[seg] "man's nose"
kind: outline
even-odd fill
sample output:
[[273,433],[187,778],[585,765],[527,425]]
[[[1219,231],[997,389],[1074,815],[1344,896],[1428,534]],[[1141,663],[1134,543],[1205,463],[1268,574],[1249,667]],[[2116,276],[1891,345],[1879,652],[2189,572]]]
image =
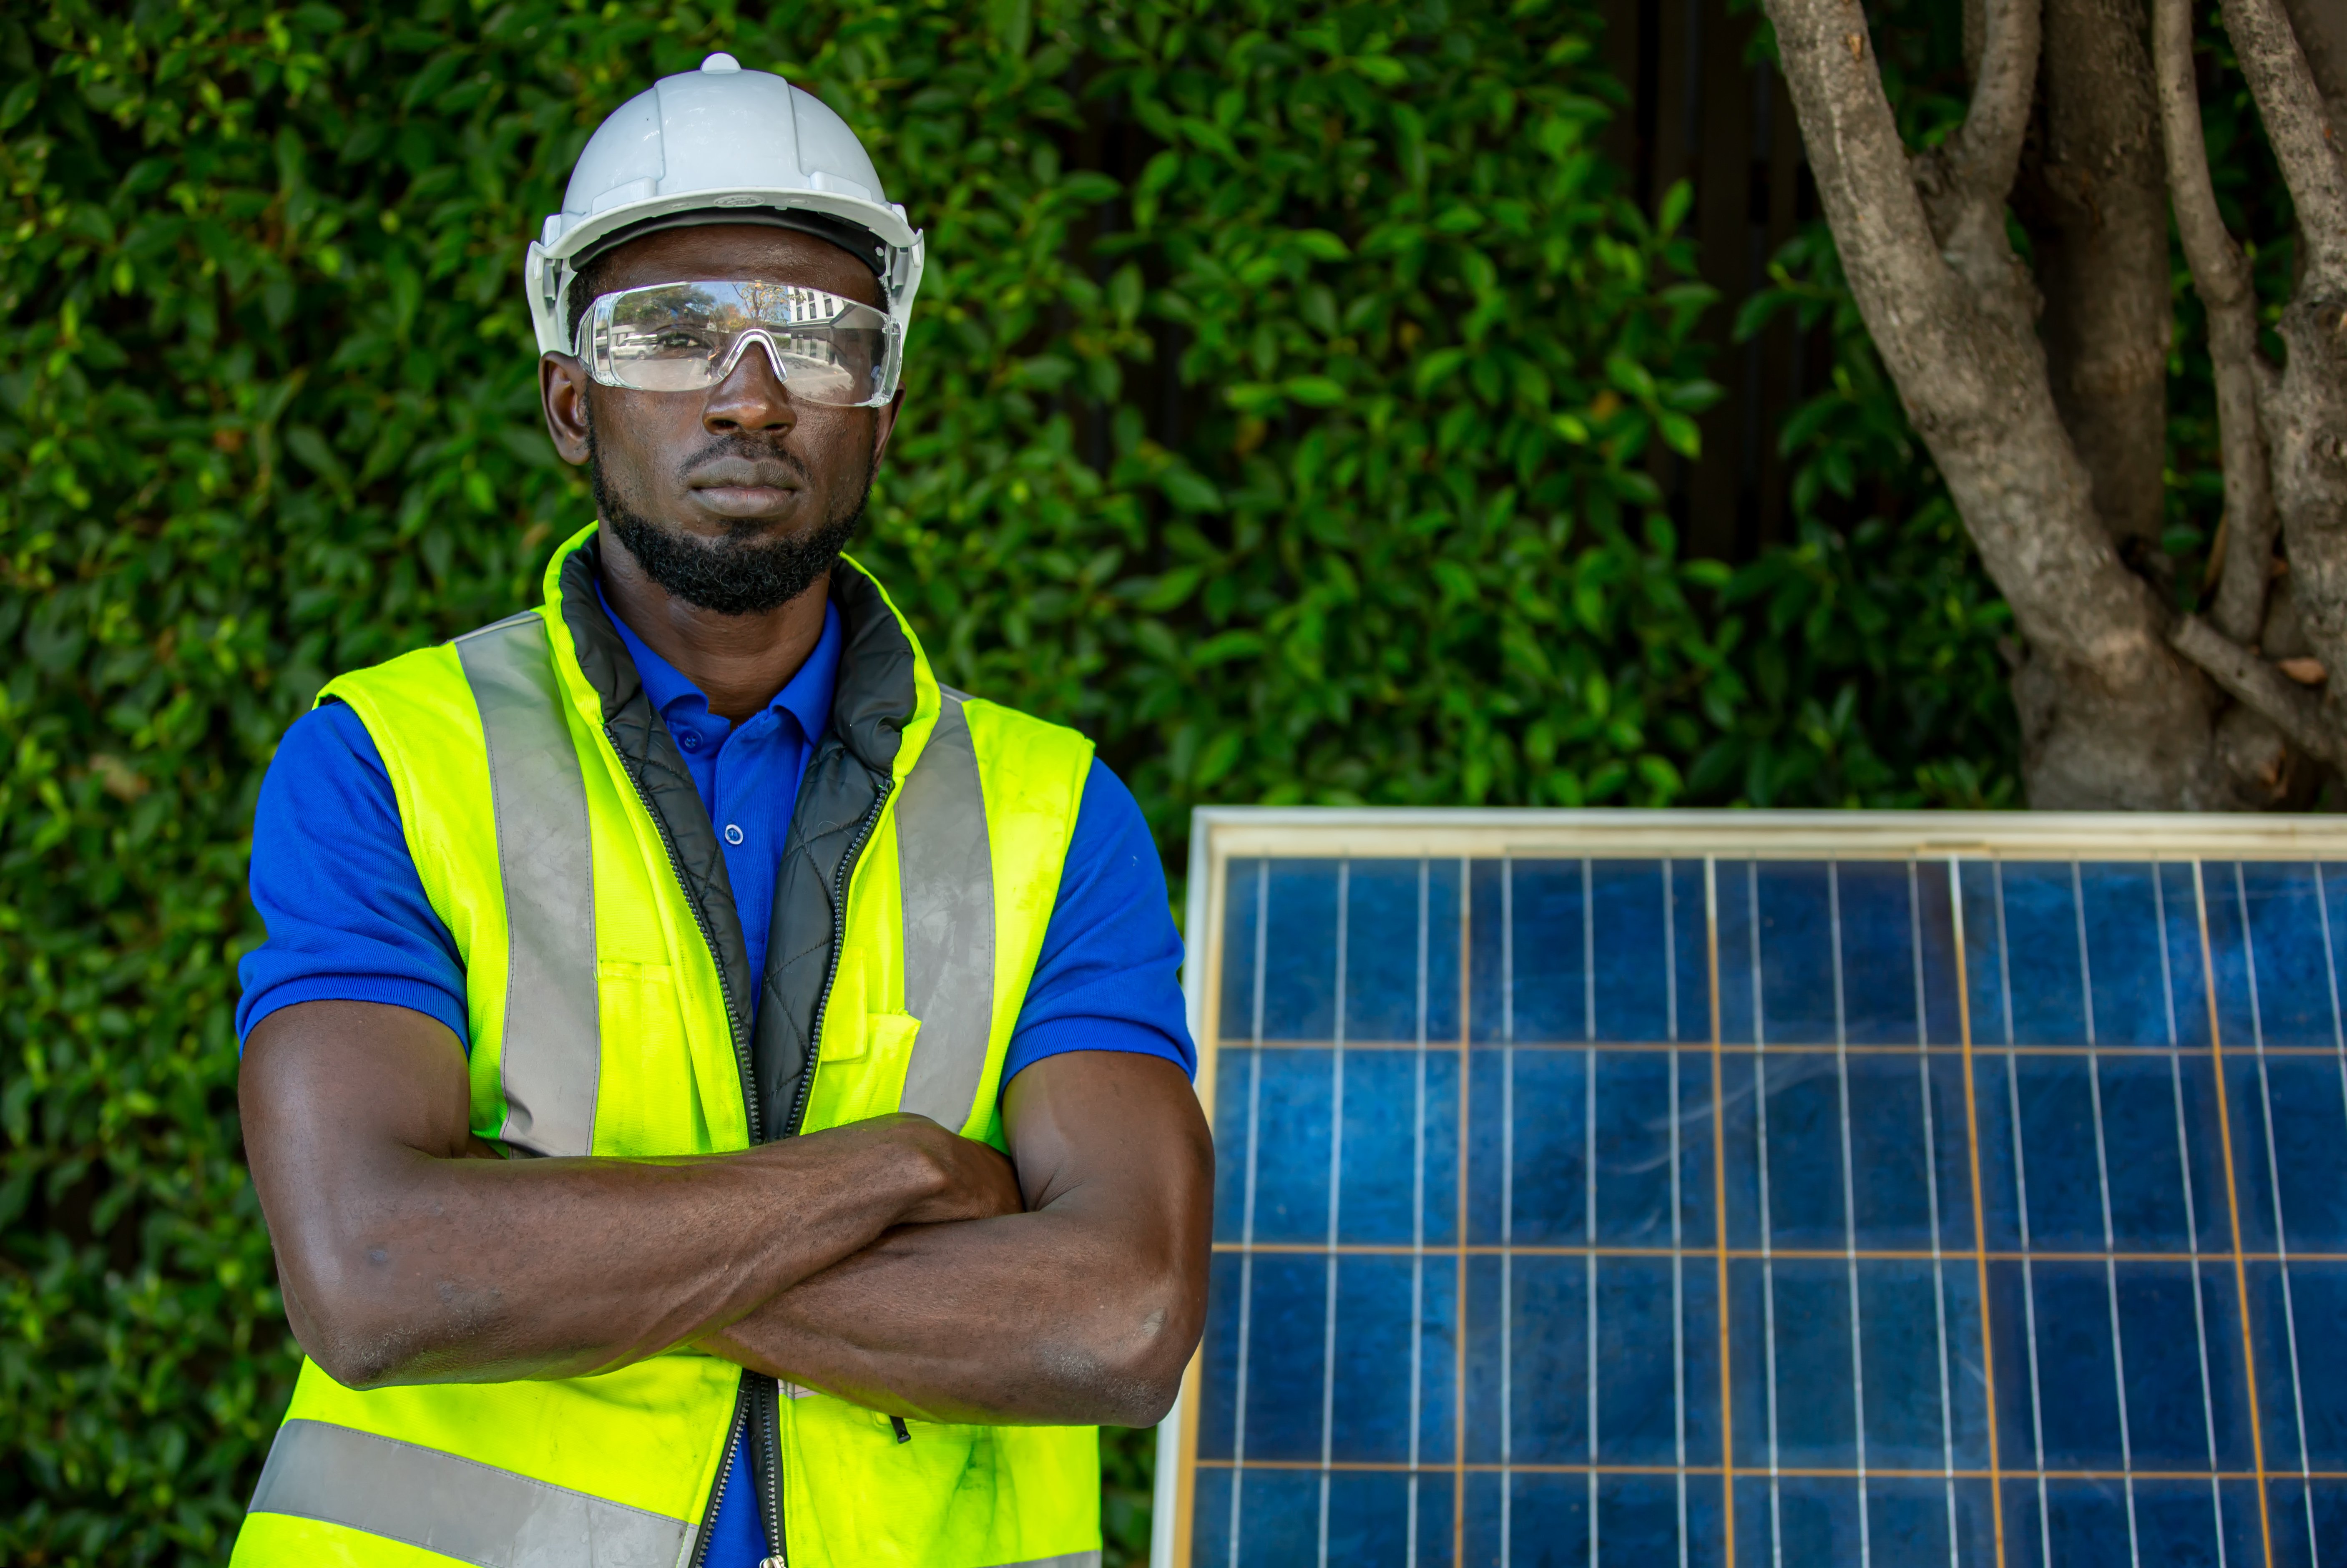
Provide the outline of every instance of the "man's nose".
[[781,435],[795,425],[795,411],[775,363],[771,347],[760,337],[753,337],[743,347],[730,373],[710,395],[704,405],[703,427],[715,434],[755,433]]

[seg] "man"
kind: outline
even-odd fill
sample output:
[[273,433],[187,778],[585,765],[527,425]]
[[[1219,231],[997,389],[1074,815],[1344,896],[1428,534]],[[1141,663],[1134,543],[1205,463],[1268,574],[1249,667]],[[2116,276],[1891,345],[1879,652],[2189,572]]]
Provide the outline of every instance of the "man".
[[305,1367],[236,1546],[237,1562],[635,1568],[1097,1563],[1097,1422],[1149,1423],[1164,1411],[1202,1327],[1212,1173],[1162,875],[1138,809],[1079,735],[944,688],[879,586],[842,556],[897,416],[897,369],[923,251],[846,126],[812,97],[720,55],[622,107],[591,139],[528,267],[547,425],[563,458],[590,466],[600,520],[556,552],[541,609],[335,682],[286,736],[261,794],[251,885],[270,938],[243,965],[241,1106],[248,1150]]

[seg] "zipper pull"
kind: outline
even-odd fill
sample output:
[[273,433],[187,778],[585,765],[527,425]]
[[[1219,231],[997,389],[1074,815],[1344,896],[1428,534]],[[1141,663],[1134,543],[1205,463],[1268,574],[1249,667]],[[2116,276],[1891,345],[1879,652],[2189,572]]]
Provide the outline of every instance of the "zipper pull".
[[761,1560],[756,1568],[787,1568],[784,1559],[779,1556],[770,1556]]
[[906,1423],[901,1417],[891,1415],[890,1421],[898,1444],[909,1443],[911,1435]]

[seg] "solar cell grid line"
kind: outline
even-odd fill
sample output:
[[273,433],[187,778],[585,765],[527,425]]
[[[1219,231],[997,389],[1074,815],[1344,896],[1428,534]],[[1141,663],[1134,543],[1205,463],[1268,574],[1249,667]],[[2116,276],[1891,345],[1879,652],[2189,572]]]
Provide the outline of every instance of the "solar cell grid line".
[[[2316,1533],[2312,1478],[2307,1436],[2297,1326],[2286,1222],[2282,1204],[2274,1117],[2254,938],[2242,863],[2237,860],[2232,865],[2257,1074],[2262,1110],[2261,1130],[2272,1208],[2278,1276],[2282,1299],[2294,1428],[2296,1431],[2310,1562],[2319,1566],[2321,1555]],[[2251,1308],[2246,1295],[2241,1305],[2245,1323]],[[2220,1078],[2219,1092],[2226,1091]]]
[[1410,1359],[1405,1557],[1406,1568],[1418,1568],[1419,1554],[1422,1378],[1423,1374],[1427,1070],[1430,893],[1430,861],[1422,857],[1418,863],[1414,1025],[1417,1051],[1413,1076],[1412,1239],[1409,1352]]
[[1872,1568],[1870,1519],[1867,1486],[1868,1450],[1864,1393],[1865,1387],[1857,1256],[1855,1179],[1851,1147],[1846,1008],[1839,861],[1828,862],[1829,928],[1833,990],[1840,1146],[1850,1340],[1860,1568]]
[[1597,1130],[1597,1075],[1595,1000],[1594,914],[1590,858],[1583,856],[1581,866],[1583,972],[1583,979],[1584,1075],[1583,1156],[1584,1163],[1584,1238],[1593,1250],[1583,1267],[1585,1324],[1587,1458],[1590,1468],[1586,1485],[1589,1528],[1587,1561],[1591,1568],[1597,1568],[1600,1559],[1600,1528],[1597,1467],[1599,1460],[1599,1415],[1597,1273],[1597,1191],[1599,1177]]
[[[1681,1056],[1675,1049],[1670,1060],[1668,1091],[1673,1315],[1674,1432],[1676,1527],[1678,1566],[1687,1568],[1689,1559],[1686,1425],[1685,1261],[1681,1085]],[[1680,1041],[1677,977],[1678,960],[1672,860],[1666,856],[1661,863],[1665,962],[1665,968],[1666,1032],[1675,1048]]]
[[1454,1276],[1457,1322],[1454,1332],[1452,1459],[1452,1563],[1455,1568],[1464,1568],[1467,1347],[1470,1302],[1465,1246],[1468,1238],[1471,1075],[1471,1007],[1472,903],[1471,858],[1462,854],[1459,862],[1458,1063],[1458,1094],[1455,1194],[1455,1235],[1459,1245]]
[[2229,1096],[2225,1072],[2222,1023],[2219,1004],[2203,862],[2196,858],[2191,863],[2195,908],[2209,1029],[2223,1172],[2226,1184],[2229,1232],[2250,1409],[2250,1421],[2264,1568],[2272,1568],[2274,1559],[2269,1479],[2264,1452],[2259,1377],[2250,1319],[2250,1312],[2234,1145],[2230,1127]]
[[1499,1533],[1501,1568],[1512,1568],[1513,1433],[1513,1249],[1515,1086],[1514,859],[1503,856],[1501,874],[1501,941],[1502,1029],[1502,1061],[1500,1230],[1501,1235],[1499,1312],[1501,1331]]
[[2019,1093],[2017,1059],[2013,1051],[2015,1030],[2003,860],[1989,862],[1997,939],[2001,1007],[2007,1053],[2005,1076],[2013,1143],[2017,1219],[2023,1257],[2024,1314],[2031,1407],[2032,1440],[2041,1564],[2053,1564],[2039,1346],[2036,1319],[2035,1276],[2024,1129]]
[[1334,1441],[1339,1221],[1342,1187],[1343,1135],[1345,1121],[1345,1049],[1347,1020],[1347,973],[1351,861],[1338,862],[1337,892],[1331,1120],[1325,1279],[1325,1314],[1321,1413],[1321,1471],[1318,1489],[1317,1568],[1327,1568],[1330,1491]]
[[1737,1469],[1733,1443],[1733,1387],[1725,1146],[1723,1074],[1724,1045],[1717,858],[1707,855],[1703,860],[1706,922],[1706,961],[1710,1050],[1711,1147],[1714,1190],[1713,1229],[1716,1251],[1717,1331],[1718,1343],[1723,1531],[1726,1568],[1735,1568],[1737,1542],[1735,1513]]
[[1258,861],[1255,891],[1249,1079],[1239,1292],[1233,1448],[1229,1513],[1229,1566],[1238,1568],[1241,1543],[1243,1492],[1245,1487],[1248,1364],[1251,1346],[1254,1238],[1257,1187],[1261,1086],[1269,925],[1269,857]]
[[2175,981],[2170,956],[2164,867],[2155,863],[2152,880],[2164,1020],[2178,1144],[2179,1183],[2190,1262],[2197,1358],[2202,1401],[2206,1450],[2209,1464],[2212,1534],[2216,1546],[2217,1568],[2229,1568],[2226,1523],[2223,1509],[2209,1341],[2199,1222],[2191,1176],[2192,1163],[2182,1080],[2179,1034],[2175,1002]]
[[1939,1188],[1940,1172],[1929,1050],[1931,1031],[1925,975],[1922,930],[1923,904],[1917,861],[1910,860],[1905,866],[1916,1032],[1919,1094],[1925,1146],[1927,1214],[1931,1232],[1936,1358],[1943,1466],[1947,1479],[1944,1492],[1949,1568],[1960,1568],[1953,1440],[1953,1419],[1948,1363],[1946,1291],[1942,1249],[1944,1236]]
[[1951,928],[1959,982],[1956,989],[1961,1045],[1975,1285],[1980,1303],[1983,1378],[1990,1467],[1993,1537],[1997,1568],[2004,1568],[2006,1560],[2001,1430],[1998,1415],[1992,1300],[1986,1258],[1986,1234],[1978,1114],[1973,1021],[1972,1014],[1971,955],[1967,948],[1962,859],[1952,854],[1947,860]]
[[1776,1320],[1776,1290],[1770,1148],[1768,1123],[1768,1045],[1758,897],[1758,862],[1745,862],[1753,1034],[1755,1042],[1754,1092],[1759,1210],[1759,1245],[1763,1286],[1763,1356],[1765,1370],[1771,1568],[1783,1568],[1781,1468]]
[[2096,1163],[2097,1188],[2105,1256],[2104,1263],[2113,1356],[2115,1393],[2117,1409],[2130,1568],[2139,1568],[2141,1558],[2127,1385],[2125,1348],[2121,1327],[2114,1231],[2111,1214],[2110,1184],[2099,1061],[2094,1050],[2098,1042],[2090,946],[2087,936],[2085,890],[2078,861],[2069,864],[2080,968],[2083,1014],[2088,1047],[2088,1079]]

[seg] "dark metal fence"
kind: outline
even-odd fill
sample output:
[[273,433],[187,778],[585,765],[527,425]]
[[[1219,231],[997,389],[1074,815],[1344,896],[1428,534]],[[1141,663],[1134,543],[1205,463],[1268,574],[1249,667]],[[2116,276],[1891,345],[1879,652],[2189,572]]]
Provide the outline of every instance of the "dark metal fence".
[[1803,342],[1783,317],[1746,344],[1729,341],[1737,307],[1766,282],[1768,261],[1818,210],[1791,106],[1773,64],[1749,62],[1758,8],[1727,0],[1602,0],[1607,26],[1601,47],[1610,67],[1631,91],[1631,106],[1610,128],[1606,150],[1633,172],[1641,202],[1651,213],[1674,181],[1688,179],[1695,198],[1688,222],[1699,245],[1702,275],[1723,297],[1705,321],[1705,334],[1717,349],[1710,373],[1728,395],[1704,416],[1702,456],[1691,463],[1669,456],[1658,470],[1688,554],[1742,560],[1789,537],[1788,476],[1777,453],[1777,435],[1786,416],[1819,387],[1828,362],[1821,331]]

